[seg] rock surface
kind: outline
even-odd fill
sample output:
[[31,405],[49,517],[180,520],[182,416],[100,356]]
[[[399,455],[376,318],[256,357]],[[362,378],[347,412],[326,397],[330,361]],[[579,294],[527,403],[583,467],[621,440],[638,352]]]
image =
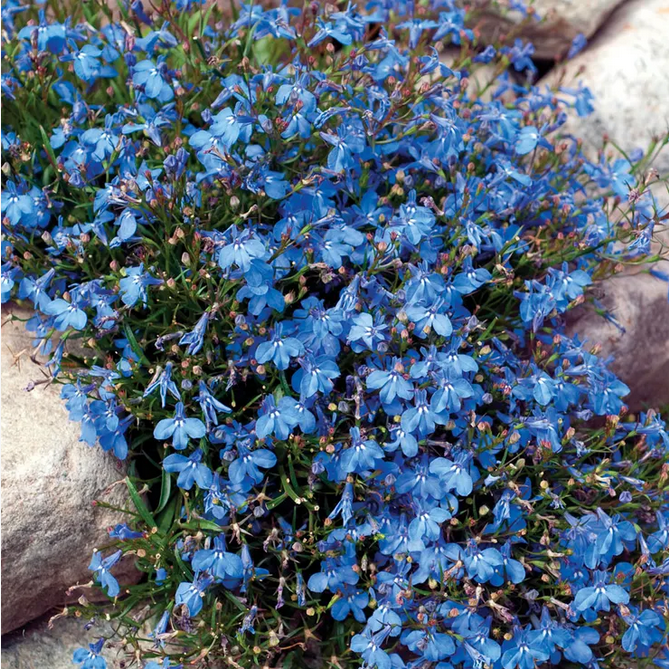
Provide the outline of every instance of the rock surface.
[[[561,81],[566,86],[572,86],[579,80],[589,88],[594,97],[595,111],[589,117],[571,117],[563,131],[583,138],[586,148],[590,147],[593,153],[601,147],[605,133],[626,152],[639,148],[646,150],[653,137],[665,136],[669,129],[669,0],[633,0],[622,5],[583,52],[567,63],[550,72],[540,83],[554,85]],[[666,147],[654,165],[664,175],[669,174],[669,147]]]
[[631,393],[625,400],[631,410],[636,411],[645,407],[664,408],[669,402],[669,304],[667,282],[646,274],[621,274],[594,287],[594,293],[623,327],[623,331],[590,308],[581,308],[573,315],[567,331],[572,337],[576,333],[589,344],[586,349],[599,344],[602,356],[613,356],[612,371],[630,387]]
[[[60,387],[56,385],[38,385],[30,392],[24,391],[29,382],[46,378],[40,366],[30,360],[31,340],[21,322],[8,322],[10,312],[26,320],[31,314],[16,307],[9,307],[2,310],[1,399],[2,469],[2,633],[12,630],[66,602],[66,591],[71,584],[89,582],[91,575],[87,568],[92,552],[109,542],[106,528],[123,520],[119,513],[93,506],[92,501],[101,500],[120,506],[127,506],[127,492],[124,484],[112,485],[123,479],[124,471],[117,461],[97,448],[90,448],[79,440],[79,425],[70,421],[59,395]],[[117,564],[116,576],[127,582],[138,575],[130,562]],[[84,594],[91,598],[91,591],[76,590],[69,601]]]
[[612,12],[623,0],[535,0],[532,5],[537,15],[542,21],[533,21],[526,26],[518,27],[523,18],[522,13],[515,11],[501,13],[496,9],[495,4],[503,7],[509,3],[480,0],[476,4],[484,6],[483,20],[477,25],[485,42],[495,42],[502,33],[508,34],[510,30],[515,29],[514,35],[532,42],[535,47],[535,54],[537,58],[553,60],[563,57],[569,49],[573,39],[581,33],[588,37],[592,36]]
[[[48,629],[48,617],[3,637],[2,638],[2,659],[0,665],[1,669],[73,669],[73,653],[78,648],[86,648],[102,634],[106,636],[111,634],[111,628],[97,626],[89,632],[84,629],[85,621],[73,618],[65,618],[54,621],[53,629]],[[107,660],[109,668],[121,666],[115,661],[119,653],[117,649],[104,648],[101,655]]]

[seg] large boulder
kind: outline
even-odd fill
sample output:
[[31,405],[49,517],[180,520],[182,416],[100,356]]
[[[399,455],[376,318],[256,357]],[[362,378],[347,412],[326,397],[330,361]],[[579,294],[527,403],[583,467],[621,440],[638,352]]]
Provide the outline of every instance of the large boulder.
[[[118,513],[95,506],[94,501],[101,500],[117,506],[128,507],[127,488],[123,483],[124,469],[121,463],[98,448],[90,448],[79,440],[79,425],[70,421],[59,395],[60,387],[54,384],[32,382],[48,380],[42,366],[30,360],[31,340],[22,323],[10,320],[11,313],[26,320],[32,313],[17,307],[9,307],[2,310],[1,398],[2,466],[2,633],[12,630],[68,601],[66,591],[71,585],[90,582],[91,574],[87,569],[93,550],[109,543],[107,528],[124,520]],[[131,561],[118,563],[115,573],[121,581],[134,580],[138,575]],[[70,602],[84,594],[91,599],[94,591],[76,589],[69,598]]]
[[536,58],[553,60],[563,57],[569,50],[572,40],[578,35],[592,36],[612,12],[623,0],[535,0],[532,6],[538,20],[524,21],[523,15],[518,11],[499,10],[508,6],[508,2],[496,0],[479,0],[473,4],[482,8],[483,14],[477,25],[485,42],[494,42],[504,35],[512,34],[529,41],[534,45]]
[[[570,87],[581,81],[594,95],[595,112],[586,117],[572,116],[563,130],[582,138],[586,149],[594,153],[602,147],[605,134],[627,153],[637,148],[646,150],[653,138],[666,137],[669,127],[669,0],[632,0],[618,8],[606,25],[581,54],[550,72],[540,83],[554,86],[560,84]],[[653,166],[665,175],[669,173],[669,152],[666,147]]]

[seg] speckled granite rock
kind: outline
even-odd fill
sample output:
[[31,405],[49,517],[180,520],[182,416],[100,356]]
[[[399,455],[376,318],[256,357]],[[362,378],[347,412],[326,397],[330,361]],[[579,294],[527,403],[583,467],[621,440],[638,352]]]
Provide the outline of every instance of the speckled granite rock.
[[[594,154],[602,145],[603,134],[608,134],[626,153],[637,148],[646,149],[653,137],[665,136],[669,127],[669,0],[631,0],[617,10],[588,47],[572,60],[549,73],[540,84],[573,86],[580,80],[594,95],[595,112],[585,118],[571,117],[562,131],[581,137]],[[665,149],[653,165],[663,174],[669,174],[669,149]]]
[[535,47],[535,53],[538,58],[554,60],[565,55],[574,39],[579,33],[589,37],[604,23],[614,9],[625,0],[535,0],[532,6],[537,15],[542,21],[533,21],[526,26],[518,27],[524,17],[518,11],[507,11],[499,12],[499,8],[507,7],[509,3],[502,0],[475,0],[474,5],[485,8],[483,18],[477,25],[485,41],[496,41],[501,34],[506,34],[513,29],[515,35],[532,42]]
[[[31,339],[21,322],[7,322],[11,312],[26,318],[31,314],[13,306],[2,309],[1,347],[2,399],[2,634],[16,628],[66,602],[66,588],[78,582],[87,583],[91,575],[87,568],[92,551],[109,543],[106,528],[123,520],[118,513],[93,507],[92,503],[98,498],[121,506],[126,505],[127,492],[124,484],[113,485],[124,477],[124,469],[119,462],[98,448],[90,448],[79,440],[79,425],[70,421],[59,396],[60,386],[41,384],[28,393],[25,389],[33,380],[45,380],[42,368],[30,360]],[[118,564],[116,574],[122,580],[132,580],[138,576],[131,562]],[[79,597],[83,591],[76,591],[74,598]]]
[[[80,647],[87,648],[89,644],[95,642],[100,635],[111,636],[112,630],[110,626],[103,623],[97,624],[93,630],[87,631],[83,628],[87,621],[74,618],[55,619],[52,630],[48,628],[48,616],[2,637],[2,652],[1,669],[73,669],[72,657],[75,650]],[[119,667],[120,652],[117,648],[105,647],[101,654],[107,661],[109,669]]]

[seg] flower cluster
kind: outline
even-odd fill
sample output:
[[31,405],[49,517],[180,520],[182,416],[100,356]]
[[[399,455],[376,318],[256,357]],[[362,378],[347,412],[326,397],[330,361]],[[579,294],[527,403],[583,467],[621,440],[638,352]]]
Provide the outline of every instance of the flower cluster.
[[[591,162],[576,140],[559,133],[568,113],[588,114],[592,98],[585,88],[546,89],[533,85],[532,47],[519,41],[498,47],[479,45],[474,19],[452,0],[373,0],[336,7],[315,2],[302,8],[245,6],[226,18],[214,5],[185,0],[146,9],[137,1],[112,9],[82,2],[67,19],[56,1],[42,9],[4,1],[3,90],[2,300],[21,299],[35,308],[28,327],[84,440],[127,461],[129,494],[136,509],[110,531],[110,549],[93,554],[92,576],[117,604],[112,612],[129,647],[127,667],[224,666],[332,666],[528,669],[538,666],[622,667],[639,657],[668,668],[669,430],[654,410],[631,416],[623,402],[628,389],[586,343],[564,334],[564,314],[586,300],[589,285],[622,263],[649,258],[658,215],[651,193],[650,154]],[[118,585],[112,569],[123,554],[133,555],[146,579],[129,589]],[[103,667],[103,639],[73,656],[85,669]],[[151,644],[139,644],[143,623],[152,623]]]

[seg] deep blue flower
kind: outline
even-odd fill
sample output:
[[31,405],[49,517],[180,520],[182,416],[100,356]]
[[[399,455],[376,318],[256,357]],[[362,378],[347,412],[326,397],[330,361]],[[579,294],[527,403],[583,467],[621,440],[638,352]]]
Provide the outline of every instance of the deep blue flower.
[[119,550],[105,558],[102,558],[101,553],[97,551],[94,552],[90,563],[88,569],[94,572],[95,578],[100,584],[102,588],[106,589],[107,595],[112,598],[117,596],[120,592],[120,588],[118,582],[114,576],[110,573],[110,569],[118,562],[123,552]]
[[85,327],[87,320],[86,314],[76,303],[57,298],[47,304],[44,308],[45,313],[55,317],[54,324],[58,330],[64,331],[71,327],[76,330],[81,330]]
[[178,587],[175,596],[175,602],[177,606],[183,605],[187,608],[188,613],[191,617],[195,616],[202,610],[204,595],[209,586],[212,584],[214,579],[209,575],[205,573],[203,574],[196,574],[195,578],[193,582],[182,582]]
[[298,357],[304,353],[304,348],[301,342],[297,339],[293,337],[282,337],[282,328],[281,324],[277,324],[274,329],[271,339],[258,345],[255,356],[258,362],[263,364],[271,360],[279,370],[284,370],[289,367],[291,358]]
[[173,447],[178,450],[182,450],[187,447],[190,439],[201,439],[206,433],[206,429],[204,424],[200,419],[186,417],[183,402],[177,402],[175,410],[175,414],[173,418],[161,419],[154,428],[153,435],[156,440],[165,440],[171,437]]
[[223,580],[231,578],[236,578],[241,579],[243,575],[243,567],[241,559],[238,555],[227,551],[224,537],[222,535],[214,537],[214,549],[203,549],[196,552],[192,557],[191,562],[193,569],[199,572],[206,572],[219,580]]
[[581,588],[576,594],[572,606],[577,611],[582,612],[591,608],[596,611],[604,610],[609,611],[611,602],[617,604],[627,604],[630,598],[629,594],[625,589],[618,585],[608,583],[608,572],[598,570],[592,575],[593,586]]
[[148,397],[158,388],[161,400],[161,407],[165,407],[166,398],[168,391],[177,401],[181,401],[181,396],[175,383],[172,379],[173,362],[168,362],[164,370],[158,369],[153,379],[146,388],[142,397]]
[[212,481],[212,475],[211,471],[202,461],[203,452],[197,448],[188,458],[180,454],[172,454],[166,457],[163,461],[163,467],[167,472],[179,474],[177,480],[177,485],[184,490],[190,490],[195,482],[200,489],[206,490],[211,487]]
[[90,644],[88,650],[83,648],[77,649],[73,655],[73,663],[82,665],[80,669],[106,669],[107,665],[106,660],[102,657],[100,655],[105,642],[105,638],[100,638],[97,642]]

